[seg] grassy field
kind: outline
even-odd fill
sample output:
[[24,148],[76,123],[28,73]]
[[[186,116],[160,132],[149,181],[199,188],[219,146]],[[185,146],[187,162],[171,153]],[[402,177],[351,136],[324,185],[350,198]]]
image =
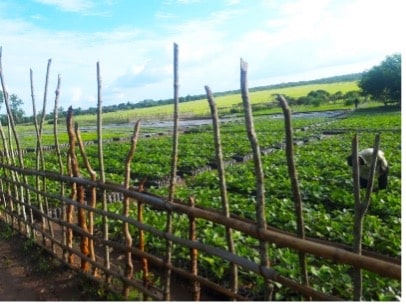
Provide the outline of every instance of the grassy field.
[[[349,91],[359,90],[356,82],[337,82],[339,83],[305,85],[285,88],[250,92],[250,98],[251,104],[267,103],[273,100],[272,96],[276,94],[281,94],[295,98],[302,96],[306,96],[310,91],[317,90],[325,90],[332,94],[340,90],[343,94]],[[109,113],[103,115],[104,122],[130,122],[139,119],[165,119],[172,115],[173,111],[173,104],[160,106]],[[204,116],[209,114],[209,107],[206,99],[201,100],[179,103],[179,109],[181,117],[194,116]],[[229,109],[234,105],[242,103],[240,94],[233,94],[215,98],[216,103],[220,112],[225,109]],[[74,118],[80,124],[85,125],[94,123],[96,119],[94,115],[85,115]]]
[[[173,115],[173,104],[160,106],[106,113],[103,114],[103,138],[106,139],[117,137],[129,136],[132,132],[134,126],[116,126],[112,129],[106,125],[112,124],[135,123],[136,120],[141,119],[141,121],[149,120],[155,121],[164,120],[171,120]],[[255,91],[250,91],[250,100],[252,105],[257,105],[271,102],[274,94],[282,94],[288,97],[296,98],[302,96],[306,96],[310,91],[317,90],[325,90],[332,94],[340,90],[344,94],[349,91],[358,90],[356,82],[338,82],[329,84],[317,84],[297,86],[278,89]],[[209,116],[209,110],[208,103],[206,99],[181,103],[179,103],[180,118]],[[77,122],[82,132],[82,137],[84,141],[92,141],[96,139],[96,115],[80,115],[74,117],[74,121]],[[36,146],[36,138],[33,124],[24,124],[22,125],[17,125],[17,131],[23,148]],[[241,104],[241,98],[240,94],[231,94],[225,96],[215,97],[216,102],[220,115],[229,114],[232,106]],[[321,111],[339,109],[350,109],[352,106],[347,106],[342,103],[324,104],[316,107],[312,106],[296,106],[291,109],[296,112],[317,111]],[[45,124],[42,139],[43,145],[54,145],[53,124]],[[59,117],[58,135],[60,143],[66,143],[68,140],[64,117]],[[274,107],[259,111],[255,110],[255,114],[267,114],[281,112],[280,107]],[[143,127],[141,122],[141,130],[143,133],[156,132],[150,128]]]

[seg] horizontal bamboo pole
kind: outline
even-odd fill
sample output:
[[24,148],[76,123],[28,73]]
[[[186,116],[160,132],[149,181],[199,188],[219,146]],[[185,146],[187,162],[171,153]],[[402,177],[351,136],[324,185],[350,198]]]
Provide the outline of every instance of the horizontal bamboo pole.
[[[358,254],[339,248],[317,243],[306,239],[304,240],[288,234],[269,230],[259,230],[251,223],[231,218],[226,218],[220,213],[189,206],[175,202],[170,202],[165,199],[144,192],[142,193],[118,185],[98,182],[79,177],[73,177],[63,176],[57,173],[51,172],[42,172],[30,169],[22,169],[18,167],[4,164],[0,164],[0,167],[6,168],[29,175],[40,175],[52,179],[61,180],[67,182],[74,182],[88,186],[93,186],[112,191],[120,192],[131,198],[142,201],[150,205],[155,208],[185,214],[191,217],[201,218],[212,221],[242,232],[256,238],[272,242],[281,247],[288,247],[295,250],[304,252],[332,260],[337,263],[346,264],[371,271],[380,275],[400,280],[401,278],[401,266],[395,264]],[[63,200],[68,203],[78,206],[76,202],[60,196],[51,194],[53,198]],[[96,209],[93,211],[102,214],[106,213]],[[86,210],[91,210],[90,206],[85,206]],[[133,219],[127,219],[131,223]],[[27,187],[32,188],[31,186],[27,185]]]
[[[369,250],[363,249],[361,255],[373,258],[377,260],[384,261],[393,264],[398,265],[402,262],[398,259],[386,256]],[[322,244],[334,248],[339,248],[348,251],[352,251],[352,247],[348,245],[343,244],[339,244],[339,243],[310,237],[306,237],[306,239],[315,243]],[[69,199],[66,197],[59,196],[55,196],[51,194],[46,194],[48,196],[52,198],[64,201],[65,203],[69,203],[77,207],[78,207],[78,203]],[[289,236],[296,236],[292,233],[286,232],[282,230],[268,226],[268,230]],[[232,218],[246,223],[255,224],[255,222],[249,219],[242,218],[236,215],[230,214]],[[34,209],[38,214],[47,218],[49,217],[38,209],[32,206],[30,206],[25,202],[18,202],[27,207]],[[198,208],[205,211],[210,211],[213,213],[218,213],[220,212],[212,208],[200,207]],[[36,193],[44,194],[31,186],[26,186],[32,191]],[[118,214],[112,214],[109,216],[115,219],[122,220]],[[19,201],[18,199],[8,194],[4,194],[5,198],[11,197],[15,201]],[[110,190],[118,192],[118,189],[112,185]],[[97,181],[88,185],[94,187],[97,185]],[[6,181],[13,181],[4,177],[3,180]],[[91,211],[91,209],[85,206],[84,209]],[[21,183],[17,183],[20,187],[25,185]],[[66,177],[71,183],[73,179],[69,179],[70,177]],[[164,207],[160,207],[160,209],[165,209]],[[156,197],[154,194],[150,196]],[[102,210],[99,214],[103,214]],[[99,210],[93,210],[98,212]],[[12,183],[16,183],[15,181]]]

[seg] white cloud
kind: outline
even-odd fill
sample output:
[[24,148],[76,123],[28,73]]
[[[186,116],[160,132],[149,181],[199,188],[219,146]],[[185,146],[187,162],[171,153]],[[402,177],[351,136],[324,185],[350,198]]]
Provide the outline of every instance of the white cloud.
[[60,10],[70,12],[85,12],[94,7],[94,2],[89,0],[34,0],[37,2],[43,4],[57,7]]
[[[80,33],[38,28],[24,20],[9,20],[6,15],[2,16],[3,67],[9,92],[17,94],[28,106],[31,100],[29,90],[29,67],[34,69],[36,95],[42,96],[47,59],[52,58],[50,91],[48,100],[52,100],[52,93],[56,86],[57,74],[61,74],[62,79],[60,105],[66,109],[70,105],[83,108],[96,107],[96,62],[100,62],[102,82],[103,103],[107,105],[130,101],[134,102],[146,99],[171,98],[173,87],[173,42],[179,43],[179,59],[180,95],[204,93],[203,85],[209,85],[214,92],[239,88],[239,61],[241,57],[249,63],[249,86],[263,85],[285,81],[310,79],[362,71],[380,62],[385,56],[401,49],[401,10],[395,1],[387,0],[384,5],[379,2],[361,0],[337,1],[307,1],[261,2],[255,7],[242,10],[240,6],[232,6],[230,10],[219,10],[199,19],[161,19],[157,31],[126,26],[95,33]],[[268,19],[256,20],[258,11],[262,12],[261,18],[269,11]],[[231,34],[229,27],[238,27],[239,31]]]

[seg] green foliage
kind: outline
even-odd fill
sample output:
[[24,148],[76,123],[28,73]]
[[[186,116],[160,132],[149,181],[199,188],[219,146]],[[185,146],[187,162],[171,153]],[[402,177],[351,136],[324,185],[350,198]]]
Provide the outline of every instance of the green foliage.
[[[304,207],[306,236],[352,245],[353,240],[352,233],[354,204],[353,200],[351,171],[345,163],[346,156],[351,153],[351,139],[354,133],[359,133],[361,148],[371,146],[376,132],[381,133],[381,146],[391,166],[389,190],[373,194],[372,201],[365,221],[363,247],[393,257],[400,258],[401,212],[400,190],[401,182],[401,165],[400,143],[401,127],[400,112],[392,110],[382,111],[380,107],[364,108],[369,104],[364,104],[362,108],[353,112],[344,119],[293,119],[295,141],[315,137],[320,140],[295,146],[295,156]],[[266,217],[268,225],[296,234],[295,212],[287,170],[285,150],[277,149],[271,153],[262,155],[265,180],[266,198]],[[226,179],[231,213],[255,221],[256,185],[253,160],[242,163],[234,163],[226,168]],[[139,139],[132,166],[133,183],[144,177],[151,179],[167,177],[170,171],[171,137],[163,135],[159,137]],[[212,126],[196,127],[190,132],[179,135],[179,169],[196,170],[213,162],[214,154]],[[309,272],[312,287],[320,291],[339,295],[347,299],[352,299],[352,286],[347,267],[309,256]],[[186,202],[190,196],[195,197],[196,205],[216,209],[220,212],[222,208],[219,187],[219,179],[215,170],[207,170],[195,175],[186,175],[182,184],[177,185],[175,197]],[[242,118],[221,125],[221,136],[225,161],[233,161],[236,155],[244,156],[252,152]],[[398,282],[370,273],[364,277],[364,296],[366,300],[395,300],[400,294],[400,286]],[[284,141],[284,121],[268,116],[254,116],[255,128],[262,150]],[[300,274],[297,253],[289,249],[271,247],[269,251],[273,267],[282,275],[300,281]],[[117,183],[122,183],[123,163],[129,149],[129,143],[113,142],[105,145],[105,166]],[[227,286],[228,263],[203,251],[199,255],[199,273]],[[199,220],[197,225],[198,241],[223,249],[227,247],[224,227]],[[254,262],[259,262],[258,241],[234,231],[237,254]],[[163,232],[166,226],[166,214],[144,206],[144,222]],[[146,232],[145,237],[146,250],[160,257],[165,256],[165,240]],[[174,226],[173,231],[176,236],[187,238],[188,218],[174,214]],[[122,221],[110,220],[109,224],[110,236],[118,241],[122,237]],[[189,254],[185,247],[176,246],[174,264],[184,266]],[[275,296],[277,300],[300,300],[298,296],[277,285]],[[257,283],[258,278],[243,270],[241,286]],[[92,165],[98,165],[97,146],[91,146],[86,149]],[[109,204],[109,212],[122,213],[122,202]],[[149,188],[150,193],[167,196],[168,188]],[[254,284],[252,290],[253,295],[260,296],[263,292],[263,284]],[[329,130],[342,131],[338,136],[324,136],[324,132]],[[130,231],[136,245],[137,229],[130,225]],[[136,218],[136,208],[131,208],[130,217]],[[101,226],[101,217],[96,217],[94,225]],[[55,160],[46,163],[48,167],[57,166]],[[55,153],[45,155],[48,160],[53,160]],[[344,98],[343,94],[335,94],[336,98]]]
[[12,235],[13,237],[14,232],[11,226],[8,225],[4,223],[0,223],[0,239],[7,240],[11,239]]
[[374,67],[368,71],[364,72],[359,83],[363,95],[369,95],[376,100],[381,101],[385,104],[401,104],[401,54],[396,54],[389,56],[379,65]]
[[[14,122],[14,123],[18,124],[19,123],[24,122],[24,117],[25,111],[20,107],[24,104],[22,100],[15,94],[11,94],[9,98],[9,104],[10,110],[13,116]],[[6,113],[2,115],[0,115],[1,124],[4,125],[8,125],[8,121]],[[1,109],[3,102],[4,104],[4,95],[2,91],[0,89],[0,107]]]

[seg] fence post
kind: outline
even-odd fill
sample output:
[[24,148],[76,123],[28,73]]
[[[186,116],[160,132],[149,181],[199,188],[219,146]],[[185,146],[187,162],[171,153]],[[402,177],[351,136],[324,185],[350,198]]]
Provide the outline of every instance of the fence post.
[[[97,89],[98,101],[97,124],[97,133],[98,151],[98,155],[100,171],[100,178],[102,183],[105,183],[105,176],[104,159],[103,146],[102,123],[102,109],[101,86],[100,65],[97,61]],[[103,225],[103,238],[106,243],[109,239],[109,231],[108,220],[107,216],[103,215],[102,217]],[[105,243],[104,250],[104,265],[106,269],[110,269],[110,255],[109,246]],[[108,211],[106,190],[104,188],[102,191],[102,208],[104,212]],[[112,280],[110,275],[106,274],[105,280],[108,284]]]
[[[354,210],[354,223],[353,232],[354,238],[353,247],[353,251],[358,254],[362,255],[363,220],[368,208],[370,204],[374,181],[374,179],[377,161],[377,157],[379,149],[380,135],[376,135],[374,144],[373,153],[371,161],[371,167],[370,169],[368,183],[364,199],[361,202],[360,193],[360,183],[359,178],[360,174],[358,152],[358,144],[359,140],[357,134],[355,134],[352,141],[352,150],[353,172],[354,198],[355,203]],[[362,269],[354,267],[353,270],[354,301],[361,301],[362,297]]]
[[[139,120],[135,125],[133,135],[131,139],[131,146],[125,161],[125,176],[124,187],[129,190],[130,187],[131,162],[135,152],[137,144],[139,132],[140,122]],[[125,269],[124,273],[127,278],[131,280],[133,276],[133,270],[132,255],[131,250],[127,250],[125,254]],[[130,249],[133,244],[128,222],[124,221],[123,226],[123,232],[125,239],[126,246]],[[123,202],[123,216],[128,217],[130,209],[130,198],[127,196],[125,196]],[[129,295],[129,287],[125,282],[123,288],[123,295],[126,300]]]
[[[296,217],[297,233],[298,237],[305,239],[305,235],[303,213],[302,202],[298,180],[298,178],[294,160],[294,155],[293,132],[291,118],[291,112],[288,103],[282,95],[278,95],[278,99],[283,110],[285,122],[286,148],[286,153],[288,169],[291,182],[291,186],[292,190],[296,213]],[[302,279],[302,283],[309,287],[309,283],[307,271],[306,256],[304,252],[298,252],[299,257],[301,272]],[[307,299],[311,301],[311,298]]]
[[[75,132],[78,142],[82,158],[92,181],[96,181],[96,173],[91,166],[85,151],[85,146],[82,140],[80,130],[78,125],[76,122],[75,127]],[[96,188],[92,185],[91,190],[90,199],[85,193],[85,197],[88,205],[89,205],[93,208],[96,208]],[[93,211],[88,211],[89,225],[89,234],[93,237],[94,229],[94,222]],[[89,238],[89,255],[92,261],[96,261],[93,238]],[[93,266],[93,275],[97,275],[97,268]],[[90,200],[90,205],[89,203]]]
[[[265,213],[265,196],[264,177],[258,140],[255,132],[249,96],[247,74],[248,64],[242,58],[240,62],[241,76],[240,74],[241,85],[241,94],[243,103],[247,135],[250,142],[253,153],[253,157],[256,177],[256,218],[257,226],[259,231],[265,231],[267,228]],[[261,264],[262,267],[269,268],[270,262],[268,255],[269,245],[267,241],[260,240],[259,248]],[[273,286],[270,280],[264,277],[265,283],[265,300],[272,300]]]
[[[178,45],[174,42],[174,113],[173,120],[174,118],[173,137],[172,157],[171,172],[171,176],[169,190],[168,201],[173,201],[174,197],[176,178],[177,165],[178,153],[178,139],[179,135],[178,126],[179,115],[178,110],[179,99],[178,92],[179,87],[178,76]],[[166,246],[166,256],[165,261],[167,265],[165,272],[164,287],[164,301],[170,301],[170,293],[171,271],[169,267],[171,263],[172,257],[172,241],[168,239]],[[168,234],[172,234],[172,215],[171,211],[167,211],[167,217],[166,230]]]
[[[230,217],[230,211],[226,183],[222,149],[221,142],[219,120],[218,116],[218,112],[213,95],[209,87],[205,85],[205,88],[210,108],[212,118],[213,122],[213,127],[215,147],[216,153],[217,165],[219,180],[219,184],[221,195],[222,205],[223,211],[223,215],[228,218]],[[238,291],[238,269],[236,264],[230,262],[232,290],[236,294]],[[232,235],[233,233],[232,228],[225,227],[226,233],[226,237],[229,251],[233,254],[235,254],[235,249]]]

